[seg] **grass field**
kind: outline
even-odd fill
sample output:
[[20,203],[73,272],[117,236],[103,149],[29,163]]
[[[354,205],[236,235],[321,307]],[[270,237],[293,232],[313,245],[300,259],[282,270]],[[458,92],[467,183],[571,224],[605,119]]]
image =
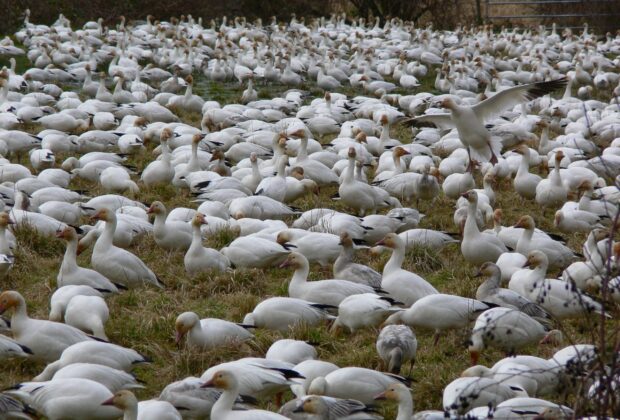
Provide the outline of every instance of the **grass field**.
[[[191,279],[184,273],[182,253],[171,253],[161,250],[150,237],[131,249],[168,285],[163,291],[150,288],[127,291],[108,299],[111,317],[106,330],[112,342],[137,350],[153,358],[153,364],[138,369],[137,376],[146,383],[145,389],[137,392],[139,399],[155,398],[167,383],[189,376],[200,376],[203,371],[214,364],[247,356],[263,356],[273,341],[286,336],[316,342],[319,358],[344,366],[380,367],[374,344],[378,331],[370,330],[355,334],[331,335],[327,326],[315,328],[299,328],[286,335],[264,330],[256,330],[256,339],[246,345],[201,352],[177,347],[174,342],[174,320],[183,311],[195,311],[201,317],[218,317],[239,322],[262,299],[272,296],[286,296],[291,270],[274,268],[266,270],[239,270],[231,274],[211,275],[205,274]],[[17,290],[26,297],[30,317],[46,318],[64,248],[59,240],[39,237],[30,231],[19,231],[15,267],[0,288]],[[444,333],[437,347],[433,345],[432,332],[418,330],[418,359],[411,373],[416,410],[441,408],[442,389],[470,365],[465,343],[471,329]],[[438,253],[418,248],[408,252],[404,267],[423,276],[441,292],[473,297],[480,280],[472,276],[478,268],[463,261],[458,245],[452,245]],[[498,204],[504,211],[506,224],[513,224],[523,214],[531,214],[539,227],[553,231],[551,212],[544,215],[536,205],[521,200],[512,190],[511,184],[499,187]],[[450,231],[456,230],[452,220],[454,202],[442,196],[434,202],[421,202],[420,211],[426,214],[419,227]],[[137,198],[144,202],[160,200],[170,209],[177,206],[196,207],[188,193],[169,187],[148,190],[141,185],[142,190]],[[28,380],[40,372],[44,366],[27,361],[19,362],[11,361],[0,366],[0,386],[5,387],[18,382]],[[565,346],[571,342],[584,343],[593,342],[597,320],[583,318],[564,323]],[[217,86],[201,80],[196,89],[207,98],[227,102],[236,102],[244,88],[236,85]],[[318,199],[306,199],[294,204],[304,210],[320,206],[344,210],[340,203],[329,199],[338,188],[323,188]],[[389,257],[388,253],[377,256],[360,250],[360,259],[380,271]],[[533,346],[524,353],[548,358],[561,347]],[[225,233],[209,239],[207,244],[219,249],[232,240],[232,235]],[[480,364],[491,365],[504,356],[499,351],[488,351],[481,356]],[[392,127],[392,136],[404,142],[411,142],[411,132],[403,127]],[[332,278],[331,269],[311,266],[311,279]],[[151,145],[147,151],[131,160],[141,170],[152,158]],[[101,193],[96,186],[76,179],[70,187],[89,190],[92,197]],[[259,86],[261,96],[277,95],[287,88]],[[580,250],[585,235],[566,238],[573,249]],[[79,256],[78,264],[89,266],[90,250]],[[194,125],[198,124],[200,115],[186,115],[182,118]],[[432,90],[433,77],[424,80],[423,89]],[[395,410],[386,407],[387,418],[391,418]],[[616,321],[609,321],[610,331],[617,327]],[[265,402],[265,406],[275,410],[274,402]],[[617,306],[614,315],[619,315]]]

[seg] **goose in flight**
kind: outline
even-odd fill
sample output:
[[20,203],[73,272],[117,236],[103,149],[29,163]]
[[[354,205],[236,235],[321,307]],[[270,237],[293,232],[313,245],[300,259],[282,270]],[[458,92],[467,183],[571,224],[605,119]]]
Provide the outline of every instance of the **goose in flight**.
[[450,97],[443,99],[441,103],[442,107],[446,108],[451,112],[430,114],[411,118],[410,122],[415,124],[429,122],[443,128],[449,128],[456,127],[460,139],[467,149],[470,157],[477,161],[497,163],[497,155],[500,151],[502,145],[499,138],[493,138],[485,126],[485,120],[511,106],[536,99],[566,86],[567,82],[566,77],[554,80],[521,85],[503,90],[484,100],[472,106],[459,105]]

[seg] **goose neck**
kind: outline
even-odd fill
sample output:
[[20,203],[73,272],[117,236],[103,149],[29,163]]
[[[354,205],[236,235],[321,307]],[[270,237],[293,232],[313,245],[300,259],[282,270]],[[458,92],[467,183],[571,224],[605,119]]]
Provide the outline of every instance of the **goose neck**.
[[384,268],[384,275],[401,269],[404,261],[405,253],[405,248],[401,245],[397,245],[393,250],[390,258],[386,264]]

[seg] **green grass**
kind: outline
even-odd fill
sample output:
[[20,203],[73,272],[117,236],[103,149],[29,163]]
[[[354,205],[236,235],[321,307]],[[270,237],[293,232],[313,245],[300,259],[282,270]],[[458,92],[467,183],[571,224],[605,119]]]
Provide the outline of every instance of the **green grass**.
[[[204,370],[215,364],[246,356],[263,356],[271,343],[279,338],[292,337],[318,343],[319,357],[342,366],[360,366],[374,369],[380,366],[374,345],[378,330],[371,329],[354,334],[331,335],[327,326],[312,328],[300,327],[287,334],[263,330],[256,330],[256,339],[246,345],[199,352],[174,343],[174,321],[179,313],[194,310],[201,317],[218,317],[239,322],[265,297],[286,295],[288,282],[292,274],[289,269],[243,270],[218,275],[206,274],[190,277],[184,273],[182,253],[169,253],[158,248],[151,237],[130,248],[136,254],[161,277],[167,286],[164,291],[148,288],[128,291],[108,299],[111,316],[106,328],[111,341],[149,355],[155,361],[151,365],[138,368],[136,375],[147,383],[145,389],[137,392],[139,399],[156,397],[167,383],[189,376],[200,376]],[[469,357],[464,344],[470,332],[468,328],[444,333],[438,346],[434,348],[432,331],[416,330],[419,343],[418,358],[411,375],[414,379],[413,392],[416,410],[440,409],[442,389],[469,366]],[[18,231],[18,247],[15,265],[9,277],[3,281],[2,289],[16,289],[26,297],[31,318],[47,318],[49,302],[64,249],[60,241],[40,237],[29,229]],[[473,277],[477,269],[463,260],[458,245],[452,245],[439,252],[417,249],[408,252],[404,267],[421,275],[444,293],[473,296],[480,280]],[[504,208],[505,224],[512,224],[523,214],[533,214],[539,227],[553,231],[549,215],[544,216],[536,205],[520,200],[509,186],[501,186],[498,195],[498,206]],[[452,221],[453,202],[442,196],[432,203],[421,202],[420,210],[426,214],[419,227],[456,231]],[[178,191],[169,186],[142,190],[136,198],[144,202],[160,200],[170,209],[177,206],[196,207],[187,191]],[[45,366],[28,361],[11,361],[0,366],[0,387],[31,379]],[[226,103],[236,101],[245,87],[232,83],[220,85],[198,78],[196,91],[208,98]],[[592,342],[595,320],[580,319],[564,323],[571,340],[580,343]],[[342,203],[330,200],[337,188],[322,188],[319,201],[307,198],[295,203],[305,211],[318,205],[346,211]],[[367,251],[359,251],[359,260],[381,270],[389,254],[372,255]],[[225,231],[208,240],[209,245],[221,248],[235,238],[231,232]],[[532,346],[523,352],[547,358],[560,348],[550,346]],[[147,151],[131,158],[129,162],[141,170],[152,158],[150,145]],[[490,366],[504,355],[491,349],[482,355],[480,363]],[[70,187],[90,190],[92,196],[102,193],[98,187],[82,180],[75,180]],[[257,86],[262,96],[275,96],[288,88],[281,86]],[[331,270],[313,265],[311,275],[312,279],[331,278]],[[411,141],[411,131],[402,127],[393,127],[392,135],[406,142]],[[574,249],[579,249],[585,235],[575,235],[567,238]],[[185,115],[181,117],[196,127],[199,123],[200,115]],[[78,259],[80,265],[89,266],[90,251],[86,251]],[[432,90],[434,76],[427,76],[421,89]],[[394,406],[385,411],[387,418],[394,416]],[[264,402],[264,406],[275,410],[274,402]],[[351,89],[343,89],[350,95],[354,93]],[[614,312],[616,319],[619,314],[616,306]],[[28,130],[38,131],[36,125]]]

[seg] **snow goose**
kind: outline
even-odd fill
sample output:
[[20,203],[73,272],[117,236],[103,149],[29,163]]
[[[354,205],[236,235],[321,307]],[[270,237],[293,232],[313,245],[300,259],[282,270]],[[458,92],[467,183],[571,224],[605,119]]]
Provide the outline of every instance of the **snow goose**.
[[279,361],[294,364],[298,364],[306,360],[313,360],[317,358],[317,350],[311,345],[304,341],[289,339],[280,339],[273,343],[266,352],[265,359]]
[[417,274],[402,269],[402,265],[405,257],[405,243],[396,233],[390,233],[382,240],[375,245],[381,245],[392,249],[392,255],[384,267],[381,287],[392,296],[397,296],[400,301],[409,306],[425,296],[438,293],[438,291],[429,283]]
[[[500,288],[501,276],[500,267],[490,262],[485,262],[480,268],[475,277],[485,276],[487,278],[478,288],[476,292],[476,299],[483,302],[521,311],[536,319],[546,322],[551,316],[541,307],[512,290],[508,289]],[[521,266],[526,262],[524,261]]]
[[279,244],[271,240],[255,235],[249,235],[237,238],[226,247],[222,248],[220,252],[227,257],[232,265],[239,268],[245,267],[250,268],[264,268],[273,266],[279,264],[284,261],[289,252]]
[[282,219],[297,214],[295,210],[288,206],[269,197],[263,196],[250,196],[248,197],[241,197],[235,198],[228,203],[229,211],[232,216],[236,219],[247,217],[259,219],[263,220],[268,219]]
[[395,324],[402,323],[411,327],[429,329],[435,331],[435,344],[437,344],[442,331],[448,329],[455,329],[462,328],[466,326],[483,311],[487,310],[491,306],[483,302],[455,295],[440,294],[438,293],[423,297],[415,302],[410,308],[398,312],[392,315],[386,320],[386,324]]
[[500,255],[508,250],[502,241],[495,235],[480,231],[476,223],[476,212],[478,200],[478,195],[475,191],[471,190],[462,195],[468,200],[467,217],[463,233],[463,239],[461,243],[461,251],[466,261],[476,265],[489,261],[493,262],[497,260]]
[[334,257],[339,253],[342,248],[339,244],[339,240],[338,236],[330,233],[316,232],[312,232],[300,229],[288,229],[278,232],[276,242],[287,249],[294,248],[296,252],[303,255],[309,262],[318,262],[323,266],[327,266],[330,262],[334,261]]
[[309,418],[305,416],[322,416],[319,418],[338,418],[349,419],[362,418],[368,420],[373,420],[379,418],[374,415],[374,411],[372,407],[368,407],[359,401],[351,399],[341,399],[325,396],[312,395],[303,397],[287,402],[279,411],[279,413],[293,419],[304,418]]
[[134,394],[128,390],[120,390],[111,397],[100,404],[103,406],[113,406],[120,410],[124,413],[123,420],[147,420],[151,419],[172,420],[182,420],[182,416],[173,405],[166,401],[151,400],[138,402]]
[[530,149],[525,145],[521,145],[514,151],[522,156],[519,165],[516,175],[513,181],[513,185],[516,192],[522,197],[528,200],[532,200],[535,199],[537,186],[542,179],[540,176],[529,172],[530,164]]
[[90,363],[73,363],[58,370],[53,376],[53,380],[62,379],[79,378],[92,380],[102,384],[112,392],[116,392],[122,389],[135,389],[144,388],[132,374],[103,365]]
[[[583,316],[584,314],[593,312],[599,314],[604,313],[604,309],[602,305],[578,290],[575,286],[560,280],[552,279],[546,279],[545,275],[548,265],[548,260],[546,256],[543,252],[536,250],[532,250],[528,255],[526,266],[533,268],[533,273],[524,280],[522,286],[525,290],[525,297],[538,304],[546,310],[555,318],[560,319]],[[607,313],[606,317],[611,317]]]
[[338,306],[346,297],[357,294],[378,292],[377,290],[365,285],[344,280],[333,279],[308,282],[309,266],[308,260],[303,255],[296,252],[291,252],[286,259],[280,266],[280,268],[290,267],[296,269],[289,284],[288,291],[290,297],[332,306]]
[[47,365],[43,372],[33,379],[37,381],[42,381],[51,380],[56,373],[61,369],[67,366],[77,363],[88,363],[107,366],[119,370],[126,372],[130,372],[136,367],[142,364],[151,363],[149,359],[135,351],[121,346],[101,341],[83,341],[67,347],[58,360]]
[[65,229],[68,225],[49,216],[31,211],[28,211],[28,209],[30,202],[27,196],[21,192],[17,192],[15,198],[15,204],[10,213],[11,219],[18,227],[24,226],[28,226],[40,234],[46,236],[54,236],[58,230]]
[[535,223],[533,217],[526,215],[520,218],[514,227],[524,229],[516,245],[516,251],[527,256],[530,251],[535,250],[542,251],[547,257],[550,268],[563,268],[569,265],[577,256],[571,249],[561,243],[550,238],[546,238],[538,235],[534,236],[535,228]]
[[10,420],[15,419],[31,420],[30,412],[32,410],[18,400],[4,393],[0,393],[0,417]]
[[563,183],[560,173],[560,163],[564,157],[564,153],[559,149],[555,154],[555,167],[549,174],[547,179],[544,179],[539,182],[536,187],[535,199],[537,203],[545,208],[550,207],[559,207],[567,201],[567,197],[568,189]]
[[480,352],[487,347],[495,346],[513,355],[516,350],[535,342],[555,342],[561,340],[561,332],[557,330],[549,330],[542,324],[525,313],[518,310],[504,307],[496,307],[482,313],[477,319],[472,331],[469,342],[469,349],[472,366],[477,364]]
[[331,328],[332,332],[336,332],[342,327],[346,327],[353,333],[362,328],[375,327],[385,320],[387,316],[403,309],[392,306],[395,304],[401,304],[388,297],[383,297],[373,293],[365,293],[350,296],[341,301],[338,307],[338,316]]
[[228,419],[233,420],[251,420],[286,419],[288,418],[275,413],[263,410],[255,410],[233,411],[233,406],[240,392],[240,380],[239,376],[242,372],[236,373],[227,369],[223,369],[214,373],[211,379],[204,383],[202,387],[212,387],[223,390],[223,393],[213,406],[210,414],[211,418],[224,420]]
[[463,414],[473,408],[486,406],[493,407],[502,402],[511,398],[528,395],[519,387],[504,385],[490,378],[479,378],[465,377],[454,380],[444,388],[443,395],[443,404],[444,410],[452,416],[458,416],[458,414]]
[[358,283],[364,284],[374,288],[381,288],[382,275],[373,269],[365,265],[353,262],[354,243],[349,233],[345,231],[341,233],[339,245],[342,247],[338,256],[333,266],[333,274],[334,278],[347,280]]
[[[101,274],[94,270],[78,266],[76,257],[78,246],[78,236],[73,227],[69,226],[64,229],[57,232],[56,237],[63,239],[67,242],[66,249],[57,278],[57,286],[61,288],[68,285],[82,285],[89,286],[98,290],[104,290],[108,293],[118,293],[118,288],[110,280]],[[55,321],[60,321],[60,319],[52,319]]]
[[45,382],[29,382],[18,384],[11,389],[8,394],[16,397],[50,420],[59,420],[73,418],[86,418],[96,420],[114,420],[122,416],[122,411],[114,407],[102,406],[102,402],[110,398],[112,394],[104,385],[88,379],[76,378],[61,379]]
[[588,233],[595,228],[601,228],[604,226],[600,224],[601,218],[597,215],[588,211],[576,210],[557,210],[554,216],[554,226],[563,233],[570,234],[578,232],[583,232]]
[[383,391],[392,384],[399,383],[408,384],[406,379],[397,375],[379,372],[374,370],[358,367],[345,367],[334,371],[328,374],[324,377],[318,377],[313,380],[308,390],[309,394],[320,395],[326,395],[332,397],[346,399],[350,398],[358,400],[365,404],[372,404],[376,395]]
[[308,359],[301,362],[294,366],[293,370],[299,373],[305,379],[295,379],[295,384],[291,385],[291,390],[296,397],[300,398],[306,395],[309,387],[313,379],[317,377],[322,377],[340,368],[338,366],[332,363],[320,360]]
[[275,176],[263,178],[255,189],[255,194],[269,197],[282,203],[287,193],[287,186],[285,170],[288,163],[288,156],[282,155],[277,162],[277,171]]
[[346,205],[358,211],[361,216],[365,215],[367,211],[373,212],[380,208],[389,206],[393,204],[394,200],[387,192],[378,187],[374,187],[359,181],[355,180],[354,175],[356,152],[354,148],[349,148],[348,156],[349,162],[344,178],[339,188],[339,192],[340,200]]
[[401,383],[393,383],[386,388],[383,392],[375,396],[374,400],[386,400],[396,402],[398,405],[398,412],[395,420],[409,420],[413,419],[413,412],[414,406],[411,394],[411,390]]
[[0,315],[8,310],[13,310],[13,314],[11,318],[11,330],[15,339],[18,343],[31,349],[33,353],[33,358],[50,362],[58,359],[66,348],[78,342],[92,340],[92,338],[76,328],[63,324],[45,320],[32,319],[28,315],[25,301],[21,294],[15,291],[5,291],[0,296]]
[[417,346],[417,339],[410,327],[403,325],[386,325],[380,332],[377,338],[376,345],[377,352],[385,365],[391,373],[400,374],[401,367],[405,362],[410,362],[410,373],[415,361]]
[[329,307],[299,299],[283,297],[274,297],[263,300],[255,307],[253,311],[244,317],[243,324],[279,331],[288,331],[292,328],[298,325],[303,324],[310,326],[316,326],[333,317],[325,311]]
[[165,206],[159,201],[154,201],[148,209],[147,214],[155,214],[153,234],[156,244],[166,250],[187,250],[191,244],[192,238],[192,227],[187,222],[176,220],[166,220],[167,212]]
[[104,169],[99,176],[99,182],[101,185],[103,190],[107,192],[121,193],[128,191],[133,194],[139,193],[139,187],[135,182],[131,180],[129,172],[123,167],[111,166]]
[[[213,405],[221,395],[221,392],[211,388],[202,388],[201,385],[205,382],[200,379],[195,377],[188,377],[181,380],[168,384],[162,391],[158,400],[169,402],[179,410],[188,418],[208,418]],[[238,398],[237,403],[242,401]]]
[[429,114],[414,118],[413,122],[430,122],[444,128],[455,126],[463,143],[467,146],[468,151],[474,160],[485,162],[497,163],[497,157],[501,148],[501,142],[499,138],[493,138],[484,125],[484,120],[513,105],[530,101],[550,93],[565,86],[567,82],[566,78],[544,82],[540,82],[522,85],[503,90],[484,100],[470,107],[456,104],[452,98],[448,97],[443,100],[441,105],[449,110],[449,113],[441,113]]
[[245,325],[231,322],[214,318],[199,319],[198,315],[192,312],[185,312],[178,316],[175,323],[175,339],[178,344],[186,334],[189,346],[209,349],[237,342],[247,341],[253,337]]
[[99,291],[89,286],[81,285],[69,285],[58,288],[52,295],[50,299],[50,304],[49,321],[62,322],[64,318],[64,313],[69,302],[73,297],[78,295],[89,296],[96,296],[103,297],[106,291]]
[[141,179],[147,187],[150,187],[161,184],[168,184],[174,177],[174,168],[171,163],[171,155],[168,145],[168,141],[173,137],[173,132],[170,128],[166,128],[161,131],[160,139],[162,155],[161,153],[161,159],[152,161],[142,172]]
[[27,358],[34,353],[27,347],[4,335],[0,334],[0,360],[4,361],[10,359],[17,357],[22,358]]
[[163,284],[151,270],[135,255],[121,248],[116,247],[113,243],[113,238],[117,223],[117,217],[114,212],[104,208],[96,213],[93,217],[93,219],[105,222],[103,233],[97,240],[93,248],[93,252],[91,258],[91,263],[94,269],[115,283],[119,283],[127,287],[137,287],[146,284],[150,284],[163,288]]
[[202,244],[202,237],[201,226],[207,224],[207,220],[203,214],[197,213],[193,218],[191,223],[192,229],[192,241],[184,258],[184,264],[186,272],[193,275],[203,271],[215,270],[222,272],[228,269],[231,264],[228,258],[218,251],[211,248],[205,248]]
[[105,332],[105,324],[109,317],[109,310],[107,305],[103,298],[98,296],[93,296],[75,295],[67,304],[64,315],[65,323],[79,329],[100,339],[108,341]]

